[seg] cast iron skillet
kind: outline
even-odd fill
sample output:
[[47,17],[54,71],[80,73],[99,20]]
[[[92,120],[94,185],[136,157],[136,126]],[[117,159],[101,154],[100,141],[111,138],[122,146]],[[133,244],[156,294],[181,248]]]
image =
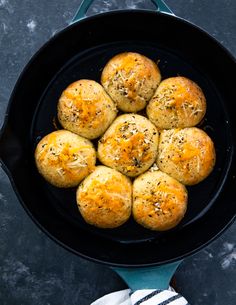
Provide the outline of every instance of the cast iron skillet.
[[[235,100],[235,85],[230,79],[236,72],[236,63],[232,56],[214,39],[202,30],[186,21],[169,14],[159,12],[126,10],[106,13],[87,18],[74,23],[57,34],[38,51],[25,68],[18,81],[11,96],[0,138],[0,148],[1,164],[11,180],[14,189],[26,211],[39,227],[54,240],[71,251],[88,259],[119,267],[139,267],[159,265],[175,262],[200,249],[219,235],[233,220],[236,214],[235,181],[236,168],[235,163],[236,121],[233,117]],[[86,224],[78,212],[75,199],[75,189],[63,190],[52,187],[37,172],[33,157],[36,144],[42,137],[55,129],[54,123],[58,98],[67,85],[81,78],[100,80],[101,71],[107,61],[114,55],[124,51],[133,51],[142,53],[155,61],[160,60],[159,65],[163,79],[171,76],[182,75],[188,77],[198,83],[204,91],[207,101],[207,114],[200,127],[208,133],[215,143],[217,159],[214,170],[208,178],[196,186],[189,187],[189,204],[187,213],[180,225],[171,231],[160,233],[149,231],[136,224],[131,220],[118,229],[108,230],[100,230]]]

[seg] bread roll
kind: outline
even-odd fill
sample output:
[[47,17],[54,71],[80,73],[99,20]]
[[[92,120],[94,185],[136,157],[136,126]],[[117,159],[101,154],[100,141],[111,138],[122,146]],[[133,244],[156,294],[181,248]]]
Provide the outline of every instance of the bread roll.
[[81,214],[86,222],[100,228],[115,228],[121,225],[129,219],[131,212],[132,188],[131,181],[125,176],[113,169],[103,166],[98,166],[93,173],[88,176],[79,186],[77,192],[77,203]]
[[117,104],[119,109],[125,112],[136,112],[144,108],[154,93],[161,80],[161,75],[158,66],[150,59],[140,54],[131,52],[126,52],[117,55],[110,60],[109,61],[104,68],[102,73],[101,80],[102,85],[111,97]]
[[159,136],[156,127],[146,118],[140,115],[134,114],[126,114],[118,117],[109,128],[100,140],[98,146],[98,157],[101,162],[107,166],[111,167],[130,177],[134,177],[146,171],[155,161],[157,154],[158,140]]
[[157,163],[160,169],[174,178],[186,185],[193,185],[198,183],[207,177],[213,169],[215,162],[215,151],[213,142],[207,134],[201,129],[194,127],[189,128],[164,130],[160,133],[159,151],[157,159]]
[[59,100],[58,107],[58,118],[61,124],[64,128],[88,139],[94,139],[102,135],[115,118],[117,114],[117,110],[115,104],[107,94],[101,85],[92,80],[83,79],[75,82],[68,86],[63,92]]
[[47,181],[55,186],[64,188],[77,186],[81,180],[94,170],[96,159],[96,153],[91,142],[90,141],[75,134],[69,131],[63,130],[59,130],[49,134],[42,139],[38,144],[35,151],[35,161],[39,172]]
[[155,124],[158,129],[182,128],[187,127],[191,127],[197,125],[201,121],[205,114],[206,110],[206,100],[204,95],[201,89],[197,84],[190,80],[184,77],[172,77],[162,81],[156,91],[154,95],[148,105],[146,110],[148,118]]
[[134,218],[140,225],[152,230],[163,231],[168,230],[176,226],[181,221],[185,214],[187,207],[187,191],[183,184],[166,174],[160,171],[148,171],[135,179],[133,185],[133,206],[132,210]]

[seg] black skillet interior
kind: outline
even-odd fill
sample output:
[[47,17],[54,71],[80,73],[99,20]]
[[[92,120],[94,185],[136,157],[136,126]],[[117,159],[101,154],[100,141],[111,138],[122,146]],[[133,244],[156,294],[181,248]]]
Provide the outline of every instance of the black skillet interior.
[[[7,139],[1,154],[10,172],[17,191],[26,209],[37,223],[52,237],[64,246],[76,253],[95,260],[116,265],[131,265],[136,266],[157,264],[178,259],[200,248],[216,236],[234,217],[236,208],[233,190],[235,166],[232,162],[235,139],[235,124],[230,117],[232,113],[234,89],[227,78],[235,69],[235,63],[228,53],[215,41],[199,29],[175,17],[151,12],[131,11],[110,13],[86,19],[65,29],[42,48],[27,67],[13,92],[11,105],[9,111],[9,120],[2,140]],[[55,130],[57,100],[62,92],[72,82],[82,78],[92,79],[99,82],[102,70],[107,61],[114,55],[125,51],[133,51],[141,53],[158,62],[163,79],[179,75],[188,77],[198,83],[205,93],[207,101],[207,114],[199,126],[209,134],[215,143],[217,159],[215,167],[210,176],[198,185],[188,187],[189,201],[187,213],[180,225],[171,231],[159,233],[144,229],[131,219],[119,228],[111,230],[98,229],[85,223],[78,211],[75,199],[75,189],[59,189],[51,186],[40,177],[35,167],[33,157],[35,146],[42,137]]]

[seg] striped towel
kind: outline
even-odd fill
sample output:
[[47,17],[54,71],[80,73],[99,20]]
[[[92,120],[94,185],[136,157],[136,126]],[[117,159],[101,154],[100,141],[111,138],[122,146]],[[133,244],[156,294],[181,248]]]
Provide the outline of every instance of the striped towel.
[[129,289],[127,289],[111,293],[100,298],[90,305],[190,305],[185,298],[176,292],[170,287],[168,290],[162,290],[148,289],[138,290],[133,292]]

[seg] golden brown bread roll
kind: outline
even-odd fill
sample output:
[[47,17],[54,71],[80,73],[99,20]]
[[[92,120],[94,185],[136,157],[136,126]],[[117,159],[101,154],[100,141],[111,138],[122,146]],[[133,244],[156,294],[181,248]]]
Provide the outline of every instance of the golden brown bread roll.
[[133,185],[133,206],[132,211],[134,218],[138,223],[147,228],[152,230],[163,231],[168,230],[176,226],[184,216],[187,208],[187,191],[183,184],[166,174],[160,171],[148,171],[135,179]]
[[197,84],[190,80],[184,77],[172,77],[162,81],[156,91],[154,95],[150,101],[146,109],[148,118],[155,124],[158,129],[182,128],[187,127],[195,126],[201,121],[205,114],[206,110],[206,100],[204,95],[201,89]]
[[109,61],[104,68],[102,73],[101,80],[102,85],[111,97],[117,104],[119,109],[126,112],[136,112],[144,108],[154,93],[161,80],[161,75],[158,66],[150,59],[138,53],[126,52],[117,55],[111,59]]
[[78,185],[81,180],[94,170],[96,159],[96,153],[91,142],[90,141],[75,134],[69,131],[64,130],[60,130],[51,133],[44,137],[38,144],[35,151],[35,160],[39,173],[49,182],[55,186],[60,187],[73,187]]
[[140,115],[134,114],[126,114],[118,117],[108,129],[100,140],[98,146],[98,158],[102,163],[119,171],[131,177],[136,176],[145,171],[153,164],[156,158],[157,154],[158,140],[159,136],[156,127],[146,118]]
[[117,110],[115,104],[107,94],[102,86],[95,81],[83,79],[70,84],[63,92],[59,100],[58,107],[58,118],[61,124],[64,128],[89,139],[94,139],[102,135],[115,118],[117,114]]
[[186,185],[193,185],[198,183],[207,177],[213,169],[215,162],[215,151],[213,142],[207,134],[201,129],[194,127],[189,127],[191,128],[177,129],[163,130],[160,135],[159,148],[157,163],[160,169]]
[[90,224],[102,228],[114,228],[119,226],[126,222],[130,216],[131,212],[132,185],[130,179],[113,169],[103,166],[98,166],[93,173],[88,176],[79,186],[77,192],[77,203],[80,211],[85,221]]

